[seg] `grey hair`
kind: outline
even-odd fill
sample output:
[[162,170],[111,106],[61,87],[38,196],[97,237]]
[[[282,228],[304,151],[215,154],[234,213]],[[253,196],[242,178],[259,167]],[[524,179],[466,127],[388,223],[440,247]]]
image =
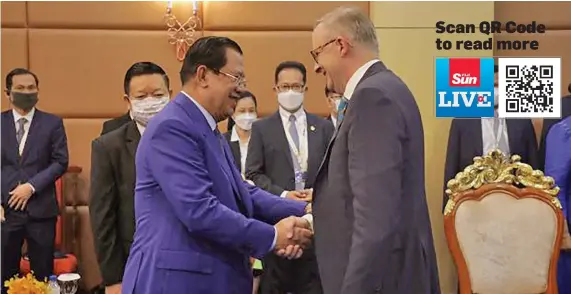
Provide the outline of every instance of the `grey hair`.
[[355,42],[364,45],[369,49],[377,53],[378,55],[379,45],[374,25],[370,18],[358,8],[350,6],[341,6],[328,13],[318,20],[315,26],[323,25],[336,34],[341,34]]

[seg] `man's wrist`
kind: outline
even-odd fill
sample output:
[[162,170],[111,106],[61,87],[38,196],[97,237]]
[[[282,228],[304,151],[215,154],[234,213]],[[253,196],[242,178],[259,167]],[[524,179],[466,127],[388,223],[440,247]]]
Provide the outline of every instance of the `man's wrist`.
[[304,210],[305,214],[311,214],[312,212],[312,206],[311,202],[306,205]]
[[36,191],[35,187],[30,183],[28,182],[29,183],[25,183],[31,188],[32,192],[33,195]]
[[276,228],[274,226],[274,238],[270,248],[268,251],[269,252],[273,251],[275,248],[277,241],[278,233]]

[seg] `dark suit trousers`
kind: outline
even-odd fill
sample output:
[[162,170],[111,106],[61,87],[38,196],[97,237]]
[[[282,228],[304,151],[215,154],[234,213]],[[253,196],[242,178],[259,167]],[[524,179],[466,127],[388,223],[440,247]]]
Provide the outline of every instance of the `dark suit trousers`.
[[321,285],[315,252],[313,246],[305,250],[301,258],[296,260],[289,260],[278,256],[272,253],[268,254],[263,260],[263,271],[259,294],[284,294],[288,293],[297,294],[322,294],[323,292]]
[[[22,247],[24,240],[26,240],[31,269],[38,280],[43,280],[53,274],[54,244],[55,240],[56,218],[40,219],[33,219],[28,216],[27,212],[18,212],[6,207],[5,212],[6,221],[2,225],[2,242],[1,246],[2,274],[2,282],[19,273],[19,269]],[[2,285],[2,293],[6,293],[6,289]]]

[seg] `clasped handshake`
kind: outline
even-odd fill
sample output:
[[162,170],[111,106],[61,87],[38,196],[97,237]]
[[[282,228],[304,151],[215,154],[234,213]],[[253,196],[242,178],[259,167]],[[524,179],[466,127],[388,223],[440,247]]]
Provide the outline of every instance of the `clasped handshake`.
[[296,259],[301,257],[305,248],[310,245],[313,234],[312,228],[308,220],[300,217],[291,216],[281,220],[274,226],[277,234],[276,239],[276,243],[274,249],[275,254],[284,258],[291,259]]

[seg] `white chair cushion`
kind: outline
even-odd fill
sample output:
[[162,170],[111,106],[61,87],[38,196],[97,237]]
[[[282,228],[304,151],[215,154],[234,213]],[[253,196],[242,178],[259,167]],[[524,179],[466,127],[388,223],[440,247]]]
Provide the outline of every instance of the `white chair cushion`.
[[491,194],[480,201],[470,200],[462,202],[457,208],[455,220],[456,231],[460,247],[466,261],[471,280],[472,292],[480,294],[512,294],[543,293],[546,289],[551,255],[553,251],[556,234],[557,221],[555,212],[548,204],[533,198],[517,199],[503,192],[499,191]]

